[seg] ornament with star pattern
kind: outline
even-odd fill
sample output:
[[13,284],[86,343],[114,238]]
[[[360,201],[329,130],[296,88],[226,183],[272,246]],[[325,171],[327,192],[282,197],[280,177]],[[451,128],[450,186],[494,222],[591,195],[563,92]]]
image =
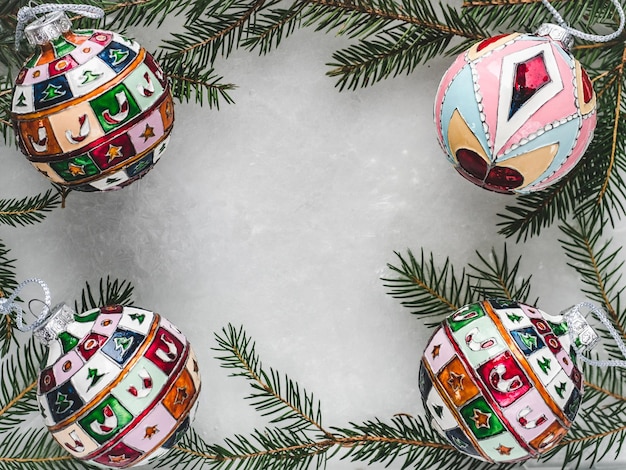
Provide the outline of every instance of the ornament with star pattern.
[[481,41],[457,57],[442,79],[436,95],[434,114],[438,139],[449,160],[463,177],[481,187],[495,192],[524,194],[544,189],[560,180],[580,161],[593,137],[596,121],[596,97],[590,80],[582,66],[567,50],[571,38],[563,29],[554,25],[543,25],[535,35],[518,33],[501,35]]
[[33,333],[48,346],[48,354],[39,376],[37,386],[37,399],[47,427],[59,444],[77,459],[109,468],[125,468],[149,463],[169,450],[188,428],[196,410],[201,384],[196,357],[187,339],[174,325],[156,313],[133,307],[112,306],[91,310],[78,315],[65,305],[60,305],[54,311],[47,322]]
[[[488,300],[464,306],[448,317],[437,329],[426,346],[420,364],[420,390],[425,410],[432,426],[459,451],[476,458],[493,463],[513,463],[536,457],[554,447],[568,431],[576,416],[583,395],[583,377],[576,363],[576,355],[572,348],[568,323],[563,315],[552,316],[526,304],[501,300]],[[589,334],[597,338],[584,319],[576,324],[575,342]]]
[[168,81],[152,56],[134,40],[109,31],[95,30],[71,30],[71,24],[64,12],[53,12],[26,26],[25,33],[31,43],[36,43],[39,31],[59,31],[36,46],[36,51],[19,72],[14,89],[11,118],[20,148],[37,170],[53,182],[72,189],[91,192],[119,189],[142,177],[154,166],[164,153],[174,123],[174,105]]

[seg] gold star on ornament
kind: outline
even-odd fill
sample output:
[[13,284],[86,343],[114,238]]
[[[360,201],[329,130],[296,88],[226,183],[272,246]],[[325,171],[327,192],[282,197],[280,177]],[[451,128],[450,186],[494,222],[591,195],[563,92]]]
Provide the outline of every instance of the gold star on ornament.
[[178,387],[176,391],[176,394],[174,402],[175,405],[182,404],[186,403],[185,402],[189,397],[188,393],[187,392],[187,387],[183,386],[184,387]]
[[491,413],[487,413],[483,412],[476,408],[475,409],[471,419],[475,422],[476,428],[485,428],[489,429],[490,427],[489,420],[491,416]]
[[434,345],[432,349],[431,354],[433,359],[438,357],[440,353],[440,351],[441,345]]
[[448,379],[448,383],[451,387],[454,392],[461,390],[465,389],[464,388],[463,384],[464,374],[455,374],[457,373],[451,371],[450,374],[450,378]]
[[109,163],[113,160],[117,158],[121,158],[123,157],[122,148],[121,146],[115,146],[111,144],[110,143],[107,153],[105,154],[108,158]]
[[513,447],[508,447],[501,444],[494,450],[496,450],[502,455],[510,455],[512,448]]
[[155,426],[150,426],[146,427],[145,434],[144,438],[151,439],[157,432],[159,432],[157,425],[153,425]]
[[71,162],[68,166],[68,170],[72,176],[86,175],[85,174],[84,165],[77,165]]
[[124,462],[128,460],[128,458],[125,453],[120,455],[110,455],[109,458],[110,463],[115,463],[119,464]]
[[150,138],[155,137],[154,128],[152,127],[148,124],[147,123],[144,132],[139,136],[144,138],[144,142],[145,142]]

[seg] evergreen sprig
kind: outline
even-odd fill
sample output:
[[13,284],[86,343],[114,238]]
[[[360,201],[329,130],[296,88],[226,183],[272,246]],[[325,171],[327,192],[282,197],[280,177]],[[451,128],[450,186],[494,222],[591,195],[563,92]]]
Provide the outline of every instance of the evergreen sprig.
[[[32,417],[31,413],[39,412],[36,400],[36,382],[40,366],[45,354],[44,347],[32,338],[28,342],[14,351],[8,356],[4,357],[0,373],[0,434],[13,430],[19,425]],[[7,353],[3,352],[3,357]]]
[[[18,284],[15,274],[15,268],[14,264],[15,260],[8,257],[10,251],[0,239],[0,298],[5,297],[9,297]],[[11,345],[15,341],[14,332],[14,328],[15,324],[14,315],[0,315],[0,351],[3,355],[7,353]]]
[[[317,29],[334,30],[339,34],[358,39],[357,43],[333,54],[329,76],[338,77],[337,85],[339,89],[354,89],[367,86],[390,77],[413,72],[417,66],[443,54],[449,55],[460,49],[464,49],[473,42],[488,37],[488,33],[470,18],[449,5],[432,3],[415,0],[405,0],[398,3],[387,0],[356,3],[352,6],[340,1],[311,0],[317,7],[331,5],[336,10],[327,15],[321,7],[323,15],[317,13],[307,18],[307,24],[317,20]],[[449,48],[451,41],[456,38],[462,38],[461,43]]]
[[242,328],[236,329],[230,325],[222,331],[222,335],[215,335],[218,346],[215,350],[219,353],[218,359],[221,363],[222,367],[233,370],[231,376],[242,377],[248,380],[254,392],[246,398],[256,410],[266,417],[272,417],[271,423],[283,425],[285,430],[294,433],[314,430],[326,433],[322,427],[319,401],[315,400],[314,395],[300,389],[299,385],[287,377],[281,378],[281,374],[273,369],[264,369],[255,348],[254,344]]
[[489,256],[485,256],[477,251],[478,262],[461,269],[460,275],[455,274],[455,269],[448,257],[441,263],[436,262],[433,254],[426,255],[422,248],[420,259],[416,258],[410,250],[405,257],[396,252],[396,256],[400,262],[399,266],[388,264],[388,268],[399,277],[394,278],[386,277],[382,279],[385,287],[392,288],[388,293],[395,298],[400,299],[403,306],[410,309],[412,314],[418,315],[422,318],[435,320],[424,323],[430,327],[437,326],[443,318],[464,305],[486,298],[503,298],[526,302],[530,293],[530,277],[524,278],[519,275],[521,256],[514,262],[510,263],[506,245],[504,245],[502,256],[492,250]]
[[[622,276],[621,272],[625,262],[620,258],[621,246],[615,248],[610,239],[602,238],[603,228],[607,221],[596,217],[578,217],[575,224],[563,223],[560,227],[566,237],[560,240],[562,246],[568,259],[568,263],[579,275],[584,287],[582,291],[592,300],[599,303],[606,311],[614,326],[623,338],[626,338],[624,327],[626,323],[626,312],[621,309],[621,295],[626,287],[622,282]],[[604,326],[599,323],[595,328],[605,340],[605,350],[611,357],[623,359],[622,354],[615,341]]]
[[105,11],[107,28],[112,28],[125,31],[129,28],[138,26],[149,27],[155,25],[161,27],[167,19],[179,15],[188,9],[193,8],[198,2],[195,0],[181,0],[174,2],[170,0],[134,0],[112,1],[106,1],[98,2],[100,7]]
[[[415,417],[404,414],[397,414],[388,424],[378,419],[367,421],[362,424],[351,423],[352,428],[342,428],[337,430],[341,439],[346,441],[347,451],[342,457],[354,461],[361,461],[369,464],[380,463],[388,466],[399,458],[402,462],[402,468],[416,468],[450,470],[469,468],[480,470],[492,469],[496,470],[511,467],[503,465],[496,465],[478,461],[456,451],[448,444],[443,442],[441,436],[433,430],[427,420],[421,417]],[[349,440],[355,440],[353,445],[348,444]]]
[[[521,254],[514,263],[510,264],[506,243],[503,248],[503,252],[500,257],[493,248],[488,258],[477,251],[475,251],[480,263],[468,265],[468,276],[471,282],[472,289],[479,294],[480,298],[503,298],[511,300],[515,300],[527,303],[531,287],[531,274],[527,277],[522,277],[519,271],[521,260]],[[536,299],[531,304],[536,305],[538,300]]]
[[392,278],[388,277],[382,278],[384,286],[391,289],[388,293],[395,298],[401,299],[401,306],[411,309],[411,313],[434,321],[426,323],[430,327],[438,325],[442,318],[464,305],[473,301],[474,297],[465,268],[461,271],[460,276],[456,274],[453,266],[448,257],[440,266],[435,260],[433,253],[426,255],[422,248],[419,259],[415,257],[409,249],[405,258],[398,252],[394,253],[400,262],[399,266],[388,264],[388,268],[399,277]]
[[124,305],[128,306],[133,305],[133,297],[134,286],[126,280],[112,279],[108,275],[106,279],[100,278],[98,285],[97,297],[94,296],[94,292],[90,284],[86,282],[81,294],[80,303],[77,299],[74,304],[74,311],[78,313],[84,312],[91,309],[98,308],[109,305]]
[[14,227],[20,225],[20,226],[31,225],[42,221],[49,212],[61,205],[61,195],[55,188],[51,188],[44,193],[34,196],[30,196],[19,199],[0,199],[0,223]]

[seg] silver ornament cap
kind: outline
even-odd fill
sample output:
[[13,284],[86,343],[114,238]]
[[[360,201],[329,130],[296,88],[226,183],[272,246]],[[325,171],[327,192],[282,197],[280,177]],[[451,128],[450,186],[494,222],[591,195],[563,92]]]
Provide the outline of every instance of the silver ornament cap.
[[537,30],[535,34],[538,36],[550,37],[549,38],[562,44],[563,48],[568,51],[573,47],[574,43],[574,36],[566,29],[558,25],[551,23],[543,23]]
[[599,340],[599,336],[587,321],[583,314],[575,307],[573,307],[564,312],[564,316],[570,329],[570,335],[572,338],[580,353],[587,351],[595,347]]
[[72,24],[70,20],[63,11],[54,11],[36,19],[25,27],[24,33],[28,41],[31,45],[43,45],[52,41],[58,38],[71,29]]
[[64,303],[62,303],[50,309],[50,313],[47,319],[39,326],[33,330],[33,336],[46,345],[48,345],[57,338],[58,334],[65,330],[68,324],[74,321],[74,315],[75,313],[71,307]]

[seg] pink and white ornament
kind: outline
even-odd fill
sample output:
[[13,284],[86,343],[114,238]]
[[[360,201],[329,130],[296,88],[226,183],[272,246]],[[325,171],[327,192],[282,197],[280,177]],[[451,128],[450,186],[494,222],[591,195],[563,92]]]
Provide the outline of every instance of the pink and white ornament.
[[483,188],[502,193],[528,193],[544,189],[564,177],[580,161],[593,137],[596,121],[596,98],[590,79],[580,64],[567,50],[568,35],[561,27],[553,25],[543,25],[536,35],[516,33],[497,36],[481,41],[457,57],[442,79],[436,95],[434,113],[438,139],[449,160],[463,177]]

